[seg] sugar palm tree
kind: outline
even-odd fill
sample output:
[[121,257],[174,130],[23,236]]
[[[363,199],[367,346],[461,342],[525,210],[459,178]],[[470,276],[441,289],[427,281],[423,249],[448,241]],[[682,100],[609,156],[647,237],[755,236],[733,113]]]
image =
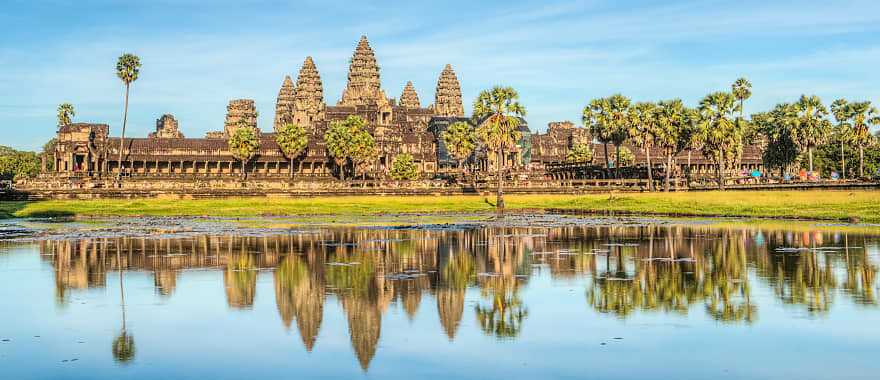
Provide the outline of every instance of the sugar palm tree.
[[[608,153],[608,143],[614,144],[616,148],[616,159],[619,163],[620,153],[619,147],[628,137],[629,128],[630,122],[629,111],[631,100],[620,94],[616,94],[609,97],[593,100],[584,108],[582,118],[585,127],[590,129],[591,134],[600,142],[604,145],[606,164],[606,168],[610,168],[611,165]],[[620,164],[616,164],[615,167],[619,168]]]
[[736,99],[732,94],[725,92],[715,92],[704,97],[701,101],[699,107],[700,116],[699,127],[699,137],[703,155],[715,162],[719,189],[725,190],[724,178],[726,171],[726,162],[733,154],[733,150],[742,142],[742,124],[733,120],[732,115],[736,108]]
[[117,259],[119,274],[120,302],[122,317],[122,327],[119,335],[112,341],[112,353],[115,361],[122,364],[127,364],[134,359],[135,353],[135,345],[133,336],[127,331],[126,326],[125,294],[124,291],[124,270],[122,262],[120,259],[120,250],[117,245]]
[[851,136],[853,141],[859,149],[860,161],[859,176],[864,178],[864,149],[874,141],[874,137],[870,131],[871,126],[880,125],[880,114],[876,108],[872,106],[868,100],[863,102],[854,102],[849,105],[852,131]]
[[289,158],[289,177],[293,177],[293,163],[294,159],[302,155],[308,146],[308,133],[303,127],[292,123],[285,124],[276,132],[275,139],[285,157]]
[[694,111],[687,108],[680,99],[676,99],[668,101],[662,101],[658,103],[657,118],[657,123],[654,132],[654,142],[657,147],[661,149],[665,157],[665,163],[664,165],[666,173],[664,191],[670,191],[670,181],[672,174],[673,158],[678,154],[689,147],[695,133],[694,125],[697,118]]
[[635,104],[630,110],[630,122],[628,135],[630,136],[630,141],[645,152],[646,157],[648,180],[648,191],[653,191],[653,183],[652,166],[650,153],[650,149],[654,146],[656,133],[658,128],[658,108],[656,104],[645,102],[641,102]]
[[72,119],[75,115],[75,110],[72,104],[66,102],[59,105],[57,111],[58,127],[65,126],[71,123]]
[[243,181],[247,178],[247,163],[258,153],[260,146],[260,141],[255,128],[250,126],[243,120],[241,120],[238,127],[228,139],[227,144],[234,158],[238,159],[241,164],[241,175]]
[[743,77],[736,80],[732,87],[732,93],[739,103],[739,107],[740,117],[745,117],[743,116],[744,106],[744,101],[749,99],[752,95],[751,90],[752,84],[745,78]]
[[813,149],[825,142],[830,132],[831,124],[827,117],[828,112],[818,96],[810,96],[802,95],[798,102],[794,104],[795,113],[793,123],[797,136],[796,143],[808,152],[809,171],[813,173]]
[[123,157],[125,134],[127,123],[127,117],[129,98],[130,87],[131,83],[138,79],[139,71],[141,64],[138,56],[126,53],[119,57],[116,68],[116,73],[125,86],[124,115],[120,144],[118,166],[119,171],[117,177],[121,179],[123,172]]
[[847,170],[846,171],[845,145],[851,141],[851,133],[852,129],[849,123],[850,117],[849,113],[850,109],[848,101],[842,98],[834,101],[830,108],[831,113],[834,117],[837,123],[834,132],[839,142],[841,161],[841,178],[845,179]]
[[482,91],[474,102],[473,111],[473,120],[477,125],[476,134],[489,150],[497,154],[496,173],[497,178],[496,207],[499,218],[504,216],[503,185],[507,152],[515,147],[521,136],[518,130],[520,123],[520,118],[526,115],[526,108],[519,103],[518,92],[511,87],[497,86],[491,89]]

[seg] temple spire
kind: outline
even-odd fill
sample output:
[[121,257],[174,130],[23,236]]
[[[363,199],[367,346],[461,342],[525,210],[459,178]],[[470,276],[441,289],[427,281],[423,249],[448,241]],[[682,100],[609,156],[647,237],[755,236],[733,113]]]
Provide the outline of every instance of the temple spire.
[[293,110],[293,116],[294,122],[302,126],[310,126],[315,122],[324,120],[325,112],[325,105],[323,95],[323,87],[320,75],[312,58],[307,56],[299,72],[294,93]]
[[408,81],[406,84],[400,97],[400,106],[407,108],[421,108],[420,101],[417,94],[411,81]]
[[369,44],[366,36],[362,36],[354,52],[350,63],[347,86],[343,92],[339,105],[348,106],[370,104],[379,102],[385,96],[381,91],[379,68],[373,51]]
[[279,92],[276,103],[275,118],[273,126],[274,130],[278,131],[281,126],[287,123],[293,122],[294,104],[294,87],[290,76],[285,76],[284,80]]
[[451,66],[448,63],[444,68],[439,77],[435,93],[434,115],[449,117],[464,117],[464,112],[460,87],[459,82]]

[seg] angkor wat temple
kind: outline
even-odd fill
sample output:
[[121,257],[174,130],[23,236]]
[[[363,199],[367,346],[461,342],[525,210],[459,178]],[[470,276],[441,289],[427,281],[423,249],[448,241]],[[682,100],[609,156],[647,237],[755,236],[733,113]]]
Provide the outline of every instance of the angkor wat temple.
[[[290,76],[285,77],[278,93],[272,132],[262,130],[257,124],[257,110],[252,99],[230,100],[222,130],[209,132],[202,138],[185,137],[174,117],[169,114],[162,115],[156,122],[156,131],[145,137],[126,138],[121,163],[119,159],[120,139],[111,136],[108,124],[74,123],[59,127],[52,178],[112,178],[120,171],[133,178],[220,178],[240,176],[241,167],[228,148],[227,138],[242,125],[256,128],[261,142],[259,151],[244,169],[253,178],[288,177],[291,163],[282,153],[272,133],[284,123],[291,122],[304,126],[310,135],[308,147],[304,155],[292,163],[296,178],[331,179],[335,173],[333,160],[326,152],[323,136],[330,123],[355,115],[364,119],[379,151],[378,157],[367,170],[372,179],[386,178],[396,155],[409,152],[425,179],[456,169],[456,162],[449,157],[439,135],[452,123],[460,121],[474,123],[465,115],[459,81],[451,65],[445,65],[438,78],[433,103],[424,107],[411,82],[403,88],[399,99],[389,98],[381,86],[379,65],[366,37],[361,37],[350,61],[347,84],[335,106],[326,104],[320,73],[311,57],[306,57],[294,82]],[[588,131],[569,122],[550,123],[546,133],[533,135],[524,120],[519,128],[523,136],[515,150],[509,154],[507,165],[513,172],[537,178],[554,178],[547,168],[565,161],[566,155],[575,143],[593,141]],[[690,172],[711,172],[713,166],[702,155],[684,152],[676,163]],[[760,168],[761,152],[749,146],[744,153],[741,163],[743,169]],[[485,154],[478,151],[470,160],[476,168],[486,168],[492,164]],[[633,148],[637,165],[645,163],[644,154]],[[595,146],[594,162],[602,162],[600,145]]]

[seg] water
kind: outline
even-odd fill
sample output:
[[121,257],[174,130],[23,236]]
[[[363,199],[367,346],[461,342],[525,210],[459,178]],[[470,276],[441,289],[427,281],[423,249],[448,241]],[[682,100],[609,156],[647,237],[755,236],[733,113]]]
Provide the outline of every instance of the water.
[[289,226],[261,222],[118,220],[101,223],[49,223],[15,221],[0,228],[12,239],[0,244],[0,379],[149,379],[392,378],[540,379],[544,378],[661,379],[875,379],[879,370],[880,317],[877,272],[880,261],[880,237],[865,229],[790,224],[776,225],[560,218],[551,220],[519,219],[509,224],[440,224],[415,227],[335,227],[320,224]]

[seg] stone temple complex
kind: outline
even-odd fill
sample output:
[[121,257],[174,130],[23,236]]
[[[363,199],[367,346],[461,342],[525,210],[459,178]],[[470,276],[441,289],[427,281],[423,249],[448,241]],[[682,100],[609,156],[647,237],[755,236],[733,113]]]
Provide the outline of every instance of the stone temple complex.
[[[291,161],[284,156],[275,141],[274,132],[285,123],[295,123],[305,128],[309,135],[308,148],[294,163],[294,177],[332,180],[336,173],[333,160],[326,151],[323,136],[331,123],[356,115],[365,120],[378,148],[378,155],[367,171],[369,179],[386,179],[396,155],[407,153],[412,156],[423,179],[430,179],[458,169],[457,162],[450,158],[440,136],[450,124],[461,121],[474,124],[465,114],[459,78],[448,63],[439,72],[432,103],[424,107],[411,81],[400,90],[400,99],[388,98],[382,86],[380,71],[375,54],[366,37],[361,37],[350,60],[347,82],[340,99],[331,106],[325,98],[320,71],[311,57],[306,57],[294,81],[290,76],[285,76],[278,92],[271,129],[257,124],[258,111],[252,99],[229,100],[222,129],[210,132],[201,138],[186,137],[171,114],[162,115],[156,122],[156,131],[145,137],[125,137],[122,162],[119,161],[120,138],[110,136],[110,128],[107,124],[74,123],[59,127],[52,176],[56,178],[112,178],[122,170],[125,176],[149,178],[185,177],[198,179],[232,177],[240,174],[241,166],[229,150],[227,141],[237,128],[246,127],[256,128],[261,148],[245,169],[252,178],[288,177]],[[569,122],[550,123],[545,134],[533,134],[523,119],[519,129],[523,137],[507,158],[508,168],[521,175],[550,178],[547,168],[565,161],[568,151],[577,143],[590,143],[592,139],[588,131]],[[678,166],[687,165],[696,171],[711,172],[711,165],[699,154],[682,153]],[[472,167],[487,169],[495,163],[479,148],[469,161]],[[741,164],[743,168],[760,167],[760,152],[746,149]],[[601,145],[595,145],[594,164],[601,161]],[[643,154],[632,148],[638,162],[643,160]]]

